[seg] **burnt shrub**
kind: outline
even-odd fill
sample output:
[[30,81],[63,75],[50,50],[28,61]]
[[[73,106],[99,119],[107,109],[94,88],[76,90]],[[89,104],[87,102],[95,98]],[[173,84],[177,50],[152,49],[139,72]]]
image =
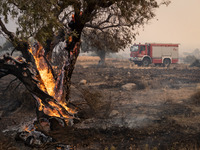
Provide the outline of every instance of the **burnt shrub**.
[[193,95],[192,96],[190,101],[193,105],[194,104],[198,106],[200,106],[200,91],[197,92]]

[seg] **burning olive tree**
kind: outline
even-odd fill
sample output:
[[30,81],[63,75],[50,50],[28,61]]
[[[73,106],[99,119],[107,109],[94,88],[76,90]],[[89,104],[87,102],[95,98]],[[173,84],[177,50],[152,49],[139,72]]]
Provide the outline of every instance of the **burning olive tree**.
[[[135,37],[134,30],[137,27],[146,23],[155,16],[154,11],[157,8],[162,4],[168,4],[170,1],[164,1],[158,4],[157,0],[0,0],[0,33],[12,43],[16,51],[20,51],[23,57],[13,58],[9,53],[0,58],[0,78],[1,78],[9,74],[16,76],[25,86],[35,98],[37,101],[39,112],[42,112],[48,116],[53,116],[61,118],[68,122],[70,118],[73,118],[75,111],[67,107],[67,103],[69,98],[71,79],[76,61],[79,54],[81,43],[81,38],[85,37],[84,44],[104,50],[106,45],[112,45],[112,48],[117,51],[122,48],[127,44]],[[52,60],[57,59],[52,56],[55,48],[60,49],[61,52],[66,55],[65,59],[59,64],[52,64]],[[17,28],[15,34],[5,27],[11,17],[17,23]],[[64,46],[57,47],[60,43],[64,43]],[[34,39],[34,43],[30,42],[30,37]],[[55,70],[55,65],[58,65],[59,70]],[[104,38],[103,42],[96,37],[96,34],[100,39]],[[95,37],[96,40],[90,40]]]

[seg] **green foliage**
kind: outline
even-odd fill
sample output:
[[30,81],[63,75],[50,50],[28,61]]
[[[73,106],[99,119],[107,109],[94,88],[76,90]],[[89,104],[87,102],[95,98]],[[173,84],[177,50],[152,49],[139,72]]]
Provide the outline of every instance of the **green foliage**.
[[132,39],[134,38],[137,33],[134,33],[130,28],[124,27],[117,27],[117,28],[109,30],[105,32],[102,32],[98,30],[94,29],[87,29],[84,33],[82,37],[83,42],[82,43],[82,50],[85,51],[97,51],[104,50],[104,51],[113,53],[125,49],[127,45],[131,43]]
[[[126,46],[135,37],[136,33],[134,32],[135,28],[143,25],[155,16],[154,11],[159,5],[156,0],[87,0],[0,0],[0,13],[1,19],[3,18],[5,23],[7,23],[9,17],[15,18],[16,22],[19,26],[15,34],[22,40],[26,40],[30,37],[34,37],[44,45],[47,39],[53,39],[54,33],[63,28],[67,33],[68,23],[70,22],[72,13],[75,14],[76,28],[79,38],[83,32],[85,33],[82,37],[85,44],[92,48],[108,50],[109,51],[118,51]],[[163,0],[162,4],[168,5],[168,0]],[[80,16],[80,12],[82,13]]]
[[[58,18],[57,13],[59,13],[59,9],[56,5],[57,1],[55,0],[41,0],[43,1],[37,0],[8,0],[10,1],[3,0],[0,4],[1,12],[0,10],[0,15],[4,17],[4,22],[8,23],[8,17],[11,16],[12,18],[16,18],[16,22],[19,26],[17,29],[16,34],[23,40],[29,38],[30,36],[37,37],[39,40],[48,38],[49,35],[52,34],[52,29],[54,28],[56,29],[60,25],[57,16]],[[38,36],[39,33],[42,36]]]
[[[124,1],[115,1],[115,3],[109,7],[103,8],[99,8],[99,11],[95,15],[90,23],[85,25],[86,27],[83,33],[82,40],[83,40],[82,49],[84,51],[98,51],[103,50],[107,52],[117,52],[126,48],[136,36],[138,34],[136,29],[145,24],[151,19],[155,17],[154,10],[160,6],[155,0],[126,0]],[[168,5],[167,1],[163,1],[162,4]]]

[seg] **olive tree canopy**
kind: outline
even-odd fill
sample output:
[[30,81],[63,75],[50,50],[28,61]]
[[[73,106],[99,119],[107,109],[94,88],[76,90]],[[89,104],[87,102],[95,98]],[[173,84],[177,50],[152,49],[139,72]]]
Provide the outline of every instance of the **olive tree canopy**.
[[[76,35],[80,37],[82,35],[85,39],[86,45],[100,49],[113,49],[110,51],[118,51],[126,46],[135,36],[134,29],[140,26],[145,24],[149,20],[155,17],[155,9],[159,7],[162,4],[169,4],[169,2],[165,0],[158,4],[157,0],[41,0],[1,0],[0,5],[0,14],[1,18],[0,22],[1,30],[1,34],[3,34],[12,41],[14,41],[12,34],[7,31],[4,27],[3,19],[6,24],[11,16],[15,21],[18,25],[15,35],[22,40],[27,40],[28,37],[33,37],[43,44],[46,44],[46,48],[49,49],[48,41],[51,42],[56,32],[62,30],[66,31],[68,27],[68,23],[72,20],[71,19],[72,14],[74,14],[76,25]],[[102,38],[107,39],[102,43]],[[99,41],[97,37],[94,36],[98,36],[100,39]],[[112,47],[108,46],[112,44]],[[108,42],[104,44],[104,42]]]

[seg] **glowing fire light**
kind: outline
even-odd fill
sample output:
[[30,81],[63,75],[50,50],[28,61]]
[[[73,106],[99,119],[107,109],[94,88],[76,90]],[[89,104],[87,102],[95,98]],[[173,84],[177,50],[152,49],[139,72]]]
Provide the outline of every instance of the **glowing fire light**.
[[[53,77],[51,70],[50,72],[47,64],[46,62],[45,64],[45,60],[43,56],[44,56],[44,50],[40,44],[39,43],[39,48],[37,49],[33,48],[33,49],[31,48],[30,47],[29,52],[33,55],[37,68],[44,83],[44,85],[46,89],[46,91],[49,95],[54,97],[54,93],[55,81]],[[45,91],[42,87],[41,89],[44,91]]]
[[58,89],[57,92],[55,92],[57,87],[57,85],[52,73],[49,68],[45,59],[44,58],[44,51],[43,47],[39,44],[38,43],[37,47],[33,47],[29,49],[29,52],[33,55],[37,69],[38,70],[42,81],[39,85],[40,89],[47,93],[59,102],[59,105],[51,101],[50,100],[49,105],[53,106],[54,109],[50,109],[50,108],[44,106],[42,102],[39,98],[36,98],[39,104],[39,108],[37,108],[41,111],[43,110],[44,113],[50,116],[61,117],[65,119],[65,120],[71,117],[64,113],[63,114],[62,108],[58,106],[61,105],[69,114],[73,114],[76,113],[75,111],[67,107],[65,102],[62,102],[61,99],[63,92],[61,92],[62,88]]

